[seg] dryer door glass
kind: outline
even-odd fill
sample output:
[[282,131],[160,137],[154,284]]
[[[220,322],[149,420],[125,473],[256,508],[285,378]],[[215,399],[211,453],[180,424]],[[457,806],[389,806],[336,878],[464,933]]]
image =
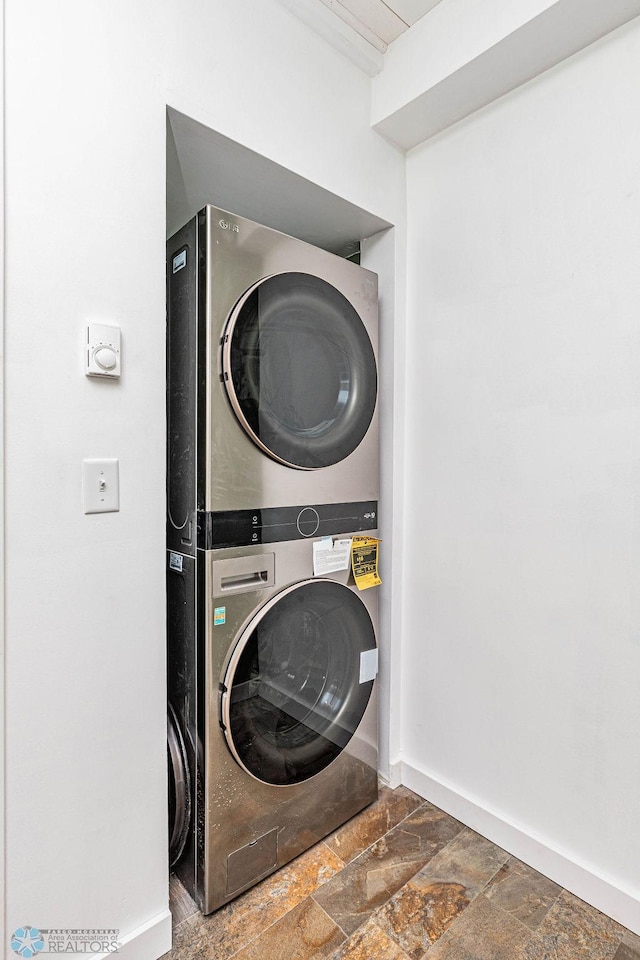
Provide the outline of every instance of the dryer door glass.
[[264,279],[243,296],[231,315],[223,342],[223,377],[232,405],[247,434],[269,455],[288,466],[309,469],[325,467],[345,459],[356,449],[368,430],[376,405],[377,375],[373,349],[364,324],[351,303],[334,286],[310,274],[284,273]]
[[309,779],[329,765],[344,750],[364,715],[374,683],[370,678],[360,682],[362,655],[377,648],[372,623],[364,604],[350,589],[332,580],[313,580],[292,586],[264,606],[242,633],[231,658],[223,684],[222,723],[229,748],[246,771],[260,781],[280,785],[294,784]]

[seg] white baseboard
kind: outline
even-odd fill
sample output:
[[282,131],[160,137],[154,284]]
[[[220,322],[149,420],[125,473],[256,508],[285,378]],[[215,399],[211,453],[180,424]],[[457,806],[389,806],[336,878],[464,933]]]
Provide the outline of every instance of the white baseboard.
[[389,770],[388,781],[389,786],[394,789],[402,783],[403,783],[402,777],[403,767],[402,761],[397,761],[390,764]]
[[637,894],[620,888],[613,880],[605,878],[567,854],[562,852],[520,826],[508,821],[476,800],[414,766],[405,759],[391,766],[399,769],[400,782],[535,869],[640,936],[640,899]]
[[157,960],[171,949],[172,939],[172,919],[169,908],[121,939],[122,945],[117,953],[103,955],[111,960]]

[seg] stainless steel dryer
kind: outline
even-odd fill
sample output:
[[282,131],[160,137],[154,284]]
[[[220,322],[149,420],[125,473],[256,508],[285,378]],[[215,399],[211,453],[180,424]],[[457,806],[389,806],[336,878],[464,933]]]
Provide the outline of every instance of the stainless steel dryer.
[[377,392],[377,276],[360,266],[307,243],[208,205],[168,242],[168,512],[172,547],[187,550],[197,542],[202,549],[240,545],[248,529],[252,542],[270,542],[269,528],[282,518],[261,512],[288,507],[306,507],[291,517],[292,538],[355,529],[355,519],[365,517],[364,527],[376,528],[379,487]]
[[320,578],[313,577],[312,543],[305,539],[271,544],[210,551],[195,558],[168,552],[169,635],[169,694],[179,735],[184,739],[188,770],[181,769],[178,758],[172,780],[182,788],[173,809],[172,837],[182,839],[175,870],[204,913],[211,912],[292,859],[377,798],[376,640],[377,592],[371,589],[360,594],[344,572]]

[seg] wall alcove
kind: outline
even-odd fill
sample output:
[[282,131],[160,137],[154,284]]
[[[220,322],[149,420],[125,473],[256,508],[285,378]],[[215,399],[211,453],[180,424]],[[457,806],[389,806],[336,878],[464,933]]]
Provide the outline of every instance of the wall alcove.
[[391,653],[393,636],[392,587],[398,575],[391,568],[392,545],[399,529],[400,500],[394,497],[394,473],[401,458],[395,424],[399,412],[394,406],[394,368],[398,358],[398,331],[395,320],[398,260],[398,239],[395,225],[341,197],[174,108],[167,105],[166,206],[166,236],[170,236],[207,203],[281,231],[339,255],[350,256],[359,246],[362,264],[379,275],[379,317],[380,503],[380,536],[385,543],[384,574],[380,595],[381,672],[378,686],[380,709],[380,773],[392,780],[390,758],[393,736],[393,686],[398,666]]
[[390,223],[319,186],[303,177],[168,106],[167,111],[167,237],[174,232],[207,203],[259,222],[338,254],[345,254],[354,242],[361,241],[392,227]]

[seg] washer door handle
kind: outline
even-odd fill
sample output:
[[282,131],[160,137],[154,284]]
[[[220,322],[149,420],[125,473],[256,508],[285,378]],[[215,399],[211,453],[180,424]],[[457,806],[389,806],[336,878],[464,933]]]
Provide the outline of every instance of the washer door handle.
[[248,556],[234,557],[222,560],[215,560],[211,561],[212,591],[214,597],[236,593],[241,593],[272,586],[275,582],[275,553],[262,553]]
[[221,577],[220,584],[221,591],[227,591],[243,589],[250,589],[253,587],[265,586],[268,580],[269,573],[267,569],[248,574],[243,574],[227,577]]

